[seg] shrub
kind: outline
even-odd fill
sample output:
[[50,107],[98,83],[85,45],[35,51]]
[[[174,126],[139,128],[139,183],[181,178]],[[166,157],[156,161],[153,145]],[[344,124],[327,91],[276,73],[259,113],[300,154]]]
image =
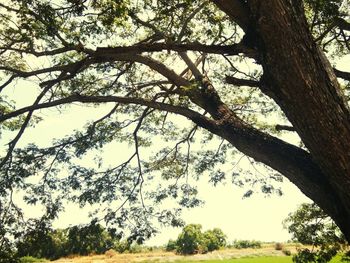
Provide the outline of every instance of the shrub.
[[177,248],[177,241],[170,239],[167,244],[165,248],[166,251],[175,251]]
[[283,244],[279,242],[275,243],[275,250],[283,250]]
[[252,240],[254,241],[244,240],[239,240],[234,242],[233,247],[238,249],[247,248],[261,248],[261,243],[260,241],[256,241]]
[[287,256],[290,256],[291,255],[291,251],[287,249],[283,249],[282,252],[284,254]]
[[121,240],[114,242],[113,249],[115,249],[117,252],[122,253],[129,251],[130,246],[129,242],[128,242],[125,240],[121,241]]
[[145,249],[140,245],[138,244],[134,244],[130,245],[129,249],[128,249],[130,253],[139,253],[144,252]]

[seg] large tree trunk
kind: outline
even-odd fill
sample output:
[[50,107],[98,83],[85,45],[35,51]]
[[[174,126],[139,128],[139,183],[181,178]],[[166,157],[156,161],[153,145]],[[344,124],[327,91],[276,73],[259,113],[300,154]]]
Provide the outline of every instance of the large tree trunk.
[[[340,88],[332,68],[322,52],[313,40],[306,21],[301,1],[273,0],[264,1],[256,0],[249,0],[246,7],[246,11],[249,15],[246,21],[242,22],[242,17],[239,17],[240,24],[244,25],[246,34],[246,43],[252,47],[256,48],[259,54],[258,61],[263,67],[264,73],[262,80],[263,92],[275,100],[292,124],[310,153],[312,161],[319,169],[319,173],[310,173],[310,177],[314,177],[311,183],[295,179],[286,168],[280,171],[293,182],[308,196],[312,199],[332,217],[341,229],[349,242],[350,240],[350,113],[346,103],[340,93]],[[225,0],[214,0],[219,7],[233,18],[237,17],[237,9],[230,9]],[[305,171],[302,166],[306,164],[299,160],[300,169]],[[319,192],[309,188],[318,188],[323,190]],[[292,155],[286,158],[294,159]],[[275,170],[277,165],[271,165]],[[252,157],[257,153],[251,153]]]
[[271,94],[291,122],[309,151],[313,159],[321,169],[327,180],[335,198],[341,204],[334,204],[338,210],[337,215],[333,215],[334,219],[342,229],[348,240],[350,240],[350,115],[349,110],[340,92],[340,88],[331,66],[311,37],[301,4],[297,1],[284,1],[280,0],[264,1],[249,1],[252,20],[251,25],[258,41],[256,46],[259,50],[261,62],[264,70],[264,87],[268,87],[266,93]]

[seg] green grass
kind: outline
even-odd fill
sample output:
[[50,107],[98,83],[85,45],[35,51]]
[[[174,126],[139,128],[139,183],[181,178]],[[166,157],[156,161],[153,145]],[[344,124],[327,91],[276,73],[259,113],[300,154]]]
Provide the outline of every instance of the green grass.
[[[272,257],[248,257],[236,259],[231,259],[221,260],[219,259],[215,260],[195,261],[189,261],[183,260],[172,262],[175,263],[293,263],[292,261],[292,257],[290,256],[274,256],[276,257],[270,256]],[[340,256],[338,256],[332,260],[331,263],[340,263]],[[163,263],[162,261],[145,261],[148,262],[152,262]]]

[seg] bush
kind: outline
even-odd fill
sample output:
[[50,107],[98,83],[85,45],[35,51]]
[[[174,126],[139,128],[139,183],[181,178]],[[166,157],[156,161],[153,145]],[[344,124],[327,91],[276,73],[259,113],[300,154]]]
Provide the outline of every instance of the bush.
[[254,241],[244,240],[239,240],[234,242],[233,247],[238,249],[249,248],[261,248],[262,245],[260,241],[256,241],[252,240]]
[[145,251],[145,250],[141,245],[137,244],[134,244],[130,245],[129,249],[128,249],[130,253],[140,253]]
[[177,248],[177,241],[170,239],[167,244],[165,248],[166,251],[175,251]]
[[275,250],[283,250],[283,244],[278,242],[276,243],[275,244]]
[[130,247],[129,241],[128,243],[126,240],[121,241],[121,240],[114,242],[113,249],[115,249],[117,252],[122,253],[129,251]]
[[291,256],[291,251],[287,249],[283,249],[282,252],[284,254],[287,256]]

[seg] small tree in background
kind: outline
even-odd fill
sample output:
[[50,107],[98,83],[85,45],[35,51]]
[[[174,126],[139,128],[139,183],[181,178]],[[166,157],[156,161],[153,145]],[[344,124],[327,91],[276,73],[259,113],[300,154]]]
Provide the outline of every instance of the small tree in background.
[[69,252],[73,254],[88,255],[86,254],[95,253],[100,254],[104,252],[113,247],[113,240],[109,234],[101,225],[97,224],[91,224],[87,226],[74,226],[69,229],[67,247],[69,248]]
[[26,232],[16,244],[17,250],[17,256],[19,257],[28,256],[32,256],[38,258],[42,258],[55,259],[60,256],[56,253],[60,250],[53,237],[53,231],[50,226],[49,226],[44,223],[37,221],[33,227],[33,228]]
[[[220,228],[214,228],[213,230],[209,230],[205,232],[201,232],[202,226],[199,224],[189,224],[183,228],[183,230],[176,241],[176,251],[181,254],[187,254],[204,253],[216,250],[226,245],[226,236]],[[174,245],[169,241],[167,248]]]
[[340,230],[331,218],[315,204],[303,203],[294,213],[290,213],[283,223],[285,228],[293,235],[293,239],[305,245],[313,245],[313,250],[305,249],[299,249],[297,255],[293,256],[293,261],[297,263],[312,262],[329,262],[341,249],[345,248],[346,241]]
[[214,230],[209,230],[205,232],[204,231],[203,237],[206,249],[209,252],[220,249],[220,248],[225,246],[226,244],[226,236],[221,229],[217,228],[212,229]]
[[203,243],[203,235],[201,231],[202,227],[200,224],[190,224],[186,226],[185,226],[182,231],[178,237],[177,242],[177,252],[181,254],[194,254],[200,252],[201,246]]

